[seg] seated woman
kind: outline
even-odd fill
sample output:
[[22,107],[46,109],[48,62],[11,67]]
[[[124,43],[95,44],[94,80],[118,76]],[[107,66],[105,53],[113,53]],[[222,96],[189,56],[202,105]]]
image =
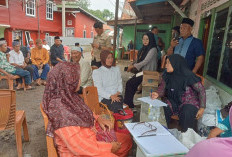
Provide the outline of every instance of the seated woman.
[[115,66],[112,66],[113,62],[113,54],[109,51],[106,50],[102,51],[100,55],[101,61],[102,66],[100,68],[93,71],[93,76],[94,86],[96,86],[98,91],[99,101],[107,105],[109,109],[110,110],[116,113],[118,112],[118,110],[123,108],[123,98],[121,94],[122,94],[122,80],[120,71],[119,67]]
[[100,116],[95,116],[92,112],[77,93],[75,92],[79,90],[80,84],[80,68],[79,64],[67,62],[59,63],[49,72],[43,98],[43,111],[47,114],[49,121],[47,129],[47,135],[53,137],[56,146],[60,157],[75,156],[93,156],[100,157],[104,156],[111,157],[121,156],[122,157],[127,156],[128,152],[132,145],[130,136],[123,134],[116,133],[117,138],[117,142],[105,143],[107,142],[97,141],[97,133],[95,127],[95,123],[98,123],[103,130],[110,129],[114,126],[109,120],[104,119]]
[[217,127],[210,131],[210,134],[208,135],[208,139],[213,138],[218,136],[223,137],[232,137],[230,122],[229,116],[227,116],[222,122],[217,125]]
[[[190,150],[186,156],[187,157],[231,157],[232,155],[232,139],[231,137],[229,138],[213,138],[202,141],[198,143]],[[230,124],[232,127],[232,108],[230,108],[229,118],[230,120]]]
[[183,57],[177,54],[172,55],[167,57],[166,66],[166,72],[163,73],[162,79],[157,92],[153,92],[151,96],[153,100],[159,97],[166,97],[166,102],[168,106],[164,108],[167,125],[169,126],[171,117],[173,115],[179,115],[179,123],[181,127],[183,132],[187,131],[188,128],[193,128],[196,132],[197,119],[201,118],[204,112],[206,105],[206,96],[204,87],[201,83],[201,79],[192,72],[188,67],[187,63]]
[[[130,72],[134,70],[141,71],[147,70],[148,71],[156,71],[157,69],[157,48],[155,40],[153,33],[149,32],[145,34],[144,34],[142,39],[143,45],[143,47],[139,50],[137,58],[137,62],[134,64],[129,66],[127,71]],[[124,103],[130,107],[130,108],[134,108],[134,106],[133,99],[138,87],[142,82],[143,78],[143,76],[140,76],[138,77],[135,76],[133,77],[127,81],[126,86],[125,92]]]

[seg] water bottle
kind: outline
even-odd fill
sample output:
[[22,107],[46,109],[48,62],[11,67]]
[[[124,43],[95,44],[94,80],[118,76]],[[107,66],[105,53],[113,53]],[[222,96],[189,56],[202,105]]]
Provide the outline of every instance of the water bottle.
[[151,105],[149,105],[148,114],[148,119],[152,121],[154,120],[155,108]]

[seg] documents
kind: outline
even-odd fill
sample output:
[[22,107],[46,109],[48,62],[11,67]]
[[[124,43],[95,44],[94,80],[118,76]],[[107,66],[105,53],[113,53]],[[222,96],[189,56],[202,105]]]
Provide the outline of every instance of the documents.
[[150,105],[155,106],[153,107],[158,107],[167,106],[167,104],[157,99],[153,100],[149,97],[151,96],[147,97],[142,97],[137,99],[137,100],[142,101],[149,104]]
[[152,136],[138,137],[139,136],[145,131],[151,129],[142,123],[141,124],[137,124],[133,129],[133,126],[137,123],[127,123],[125,124],[128,129],[133,137],[135,142],[144,154],[145,156],[149,157],[160,156],[171,155],[182,154],[186,154],[189,150],[182,144],[167,130],[158,122],[147,122],[149,123],[157,128],[157,132],[153,132],[149,133],[152,134],[156,133],[156,136]]

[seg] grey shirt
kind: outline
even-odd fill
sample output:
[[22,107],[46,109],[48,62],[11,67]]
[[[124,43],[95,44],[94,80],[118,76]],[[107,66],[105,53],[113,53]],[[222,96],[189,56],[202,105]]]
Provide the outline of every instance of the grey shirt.
[[157,55],[157,50],[156,48],[152,48],[152,50],[151,48],[144,60],[139,63],[135,63],[134,66],[137,70],[142,71],[156,71],[157,69],[157,62],[158,64]]

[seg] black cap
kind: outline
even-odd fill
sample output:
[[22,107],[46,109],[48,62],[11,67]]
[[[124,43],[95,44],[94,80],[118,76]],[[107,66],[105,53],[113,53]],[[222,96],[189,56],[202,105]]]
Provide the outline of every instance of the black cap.
[[5,38],[0,38],[0,42],[1,41],[5,40]]
[[99,22],[97,22],[94,24],[94,28],[98,28],[102,29],[103,27],[103,23]]
[[79,46],[79,45],[78,41],[76,44],[75,42],[75,46]]
[[184,24],[190,24],[188,25],[193,26],[194,25],[194,21],[189,18],[183,18],[182,23],[182,24],[186,23]]
[[54,40],[59,39],[61,38],[59,36],[55,36],[54,39]]

